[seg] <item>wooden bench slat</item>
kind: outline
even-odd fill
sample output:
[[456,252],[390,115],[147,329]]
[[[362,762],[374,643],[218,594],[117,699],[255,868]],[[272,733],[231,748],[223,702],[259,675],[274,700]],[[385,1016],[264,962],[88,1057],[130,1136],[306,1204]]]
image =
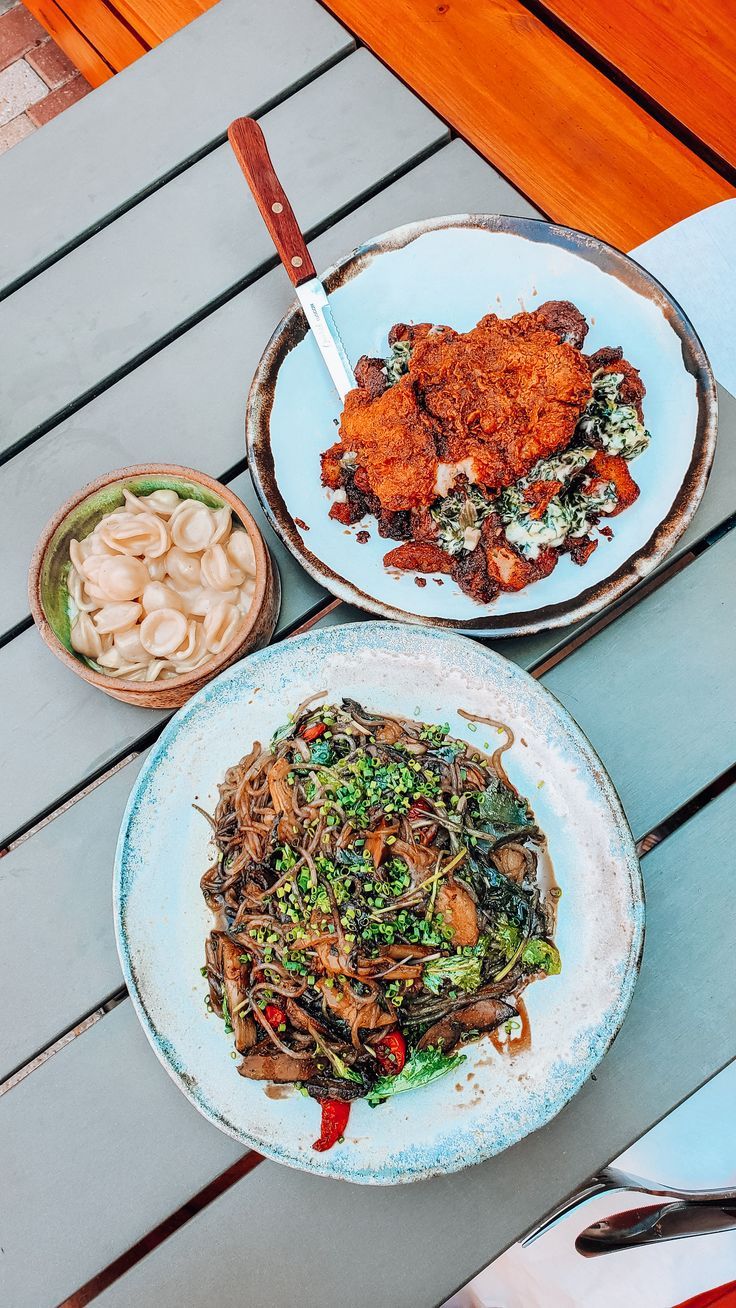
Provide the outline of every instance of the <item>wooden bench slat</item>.
[[114,71],[84,34],[71,22],[62,8],[53,0],[28,0],[27,7],[68,56],[93,87],[98,87],[114,76]]
[[[7,509],[0,519],[0,554],[14,564],[0,570],[0,634],[28,615],[26,570],[37,537],[65,498],[93,478],[120,466],[156,459],[193,466],[218,477],[244,457],[244,413],[248,387],[266,342],[293,300],[293,290],[281,267],[256,282],[0,468],[0,495]],[[536,216],[526,201],[473,151],[457,140],[380,192],[313,242],[311,247],[320,269],[328,265],[365,239],[400,223],[453,211],[454,207]]]
[[[82,33],[89,45],[114,72],[118,72],[140,58],[149,48],[149,44],[122,22],[118,14],[101,0],[74,0],[72,5],[67,4],[69,16],[78,32]],[[75,45],[67,46],[63,30],[59,30],[57,15],[64,10],[52,0],[29,0],[28,7],[71,57]],[[51,19],[51,25],[47,25],[47,19]]]
[[[0,304],[0,335],[3,339],[3,368],[0,380],[0,448],[7,451],[31,432],[170,335],[275,257],[273,245],[228,144],[196,163]],[[267,114],[263,121],[272,156],[305,230],[324,223],[447,137],[447,128],[366,51],[358,51]]]
[[[719,1068],[727,1055],[721,1037],[736,1019],[733,988],[721,984],[733,953],[732,928],[713,934],[711,925],[729,892],[729,852],[736,813],[736,788],[732,788],[644,859],[649,923],[641,978],[622,1032],[591,1082],[550,1126],[494,1160],[457,1175],[410,1187],[345,1187],[265,1163],[213,1203],[102,1295],[100,1308],[166,1308],[242,1299],[270,1308],[297,1301],[306,1308],[337,1308],[349,1300],[352,1308],[386,1302],[398,1308],[440,1302],[601,1163],[616,1154]],[[55,1304],[125,1250],[237,1157],[239,1148],[206,1123],[178,1092],[152,1054],[127,1001],[0,1099],[0,1208],[4,1253],[0,1268],[4,1301],[21,1308]],[[276,1230],[289,1232],[276,1258],[263,1256]],[[672,954],[689,960],[687,969],[671,969]],[[689,868],[701,867],[695,897]]]
[[[299,86],[354,46],[354,40],[313,0],[221,0],[213,10],[172,37],[164,49],[159,49],[65,112],[0,159],[0,187],[3,217],[0,244],[0,290],[15,282],[150,187],[219,140],[231,119],[240,114],[256,113]],[[202,75],[208,67],[216,67],[216,75]]]
[[707,0],[695,7],[686,0],[667,0],[667,4],[653,4],[648,0],[618,0],[614,7],[605,0],[587,0],[583,6],[574,0],[542,0],[542,7],[561,21],[725,161],[736,166],[736,125],[732,108],[735,94],[736,40],[733,7],[729,0]]
[[199,3],[195,0],[115,0],[117,10],[147,42],[150,46],[154,46],[178,32],[185,25],[201,15],[210,6]]
[[626,250],[690,214],[735,193],[733,188],[516,0],[457,0],[438,6],[434,0],[405,0],[399,12],[392,0],[327,0],[328,7],[400,76],[554,220],[591,232]]

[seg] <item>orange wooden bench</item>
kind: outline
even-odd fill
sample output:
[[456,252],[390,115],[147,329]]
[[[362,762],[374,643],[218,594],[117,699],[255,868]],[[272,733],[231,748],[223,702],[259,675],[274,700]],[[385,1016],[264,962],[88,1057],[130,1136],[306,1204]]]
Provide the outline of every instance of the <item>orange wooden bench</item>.
[[[628,250],[685,217],[735,194],[736,169],[713,170],[714,156],[725,161],[736,144],[733,113],[734,75],[729,53],[735,43],[725,18],[732,0],[704,0],[687,22],[687,0],[672,0],[655,7],[642,0],[527,0],[528,6],[516,0],[401,0],[325,0],[327,7],[421,97],[552,219],[591,232]],[[601,65],[607,57],[622,68],[635,100]],[[688,44],[690,30],[699,23],[703,29],[696,49]]]
[[27,7],[93,86],[98,86],[211,7],[217,0],[23,0]]

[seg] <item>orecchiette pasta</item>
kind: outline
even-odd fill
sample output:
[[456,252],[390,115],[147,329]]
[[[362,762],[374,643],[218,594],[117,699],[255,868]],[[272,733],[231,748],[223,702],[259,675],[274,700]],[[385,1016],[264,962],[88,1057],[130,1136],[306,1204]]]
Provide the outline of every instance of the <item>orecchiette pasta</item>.
[[201,566],[199,557],[185,552],[177,546],[172,546],[165,557],[166,574],[170,577],[175,586],[180,589],[196,587],[201,584]]
[[234,604],[238,602],[239,594],[238,588],[233,588],[226,591],[219,591],[205,586],[197,588],[184,596],[186,611],[193,616],[203,618],[209,613],[212,608],[224,601]]
[[145,586],[142,595],[142,606],[147,614],[157,609],[168,608],[177,609],[183,612],[185,608],[182,598],[176,589],[159,581],[150,581]]
[[205,639],[209,650],[213,653],[221,652],[234,634],[241,617],[240,611],[233,605],[226,602],[221,602],[213,607],[206,616],[203,623]]
[[201,564],[201,575],[203,583],[208,587],[220,591],[228,590],[241,585],[245,578],[244,572],[235,564],[231,560],[222,544],[218,543],[207,548],[202,555]]
[[152,558],[156,558],[166,553],[169,547],[169,536],[167,527],[163,520],[151,511],[120,513],[116,511],[101,520],[97,530],[103,543],[113,552],[131,556],[139,556],[146,555]]
[[133,601],[126,602],[112,602],[105,605],[96,612],[93,619],[97,630],[102,634],[116,634],[135,626],[142,612],[142,605]]
[[72,649],[112,677],[147,682],[192,671],[222,651],[236,634],[249,607],[255,587],[255,557],[247,531],[233,526],[230,508],[211,509],[200,501],[180,498],[175,490],[161,489],[140,497],[125,487],[122,505],[103,517],[86,538],[69,542],[70,567],[67,582],[70,609]]
[[211,545],[220,541],[230,528],[230,508],[211,511],[203,504],[193,500],[182,501],[172,514],[169,522],[172,542],[187,553],[200,553]]
[[141,624],[140,637],[143,647],[156,658],[169,657],[185,640],[187,632],[187,619],[181,611],[169,608],[159,608],[148,614]]

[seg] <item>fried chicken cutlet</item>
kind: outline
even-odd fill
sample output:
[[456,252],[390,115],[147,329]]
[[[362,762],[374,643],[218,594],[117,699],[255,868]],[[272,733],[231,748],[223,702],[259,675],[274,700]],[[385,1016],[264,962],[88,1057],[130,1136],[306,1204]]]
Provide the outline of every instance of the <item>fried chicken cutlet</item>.
[[339,434],[344,450],[353,452],[358,466],[365,471],[370,488],[387,511],[426,507],[440,494],[446,494],[458,476],[465,475],[468,481],[498,490],[513,484],[539,460],[566,446],[592,393],[591,375],[581,354],[568,340],[582,341],[587,326],[575,306],[551,302],[533,313],[520,313],[507,320],[489,314],[471,331],[460,334],[448,328],[404,330],[413,347],[407,373],[382,392],[372,370],[372,385],[359,387],[347,395]]

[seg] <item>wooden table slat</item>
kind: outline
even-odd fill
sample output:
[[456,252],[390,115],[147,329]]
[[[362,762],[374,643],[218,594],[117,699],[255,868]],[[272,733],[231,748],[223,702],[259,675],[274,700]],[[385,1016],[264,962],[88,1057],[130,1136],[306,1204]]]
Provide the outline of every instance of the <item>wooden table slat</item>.
[[370,48],[553,219],[595,234],[626,250],[698,210],[734,194],[734,189],[516,0],[456,0],[439,6],[434,0],[404,0],[399,17],[393,0],[327,0],[328,6]]
[[[111,906],[110,874],[117,830],[132,786],[144,756],[123,768],[1,860],[0,879],[0,1083],[124,986],[115,944]],[[35,946],[45,961],[44,972],[54,983],[39,988],[28,986],[28,936],[20,925],[26,920],[30,895],[40,906],[33,928]]]
[[243,1148],[205,1121],[179,1092],[154,1055],[127,999],[0,1099],[0,1224],[4,1233],[0,1261],[0,1302],[12,1308],[52,1308],[228,1167],[244,1152]]
[[[294,298],[292,286],[280,267],[260,279],[26,449],[0,467],[0,495],[7,509],[0,519],[0,554],[14,563],[0,570],[0,634],[28,615],[26,568],[39,533],[66,497],[93,478],[120,466],[155,459],[189,465],[218,477],[244,457],[244,416],[247,391],[266,341]],[[536,211],[478,155],[463,143],[455,140],[334,225],[310,245],[319,268],[324,268],[367,238],[398,224],[461,209],[535,216]]]
[[636,836],[651,830],[736,761],[732,718],[735,665],[733,632],[736,627],[736,530],[732,530],[691,564],[542,677],[543,684],[560,699],[594,744],[614,781]]
[[[5,451],[169,335],[276,256],[273,245],[228,144],[193,165],[0,304],[0,336],[3,340],[3,368],[0,380],[0,448]],[[358,51],[269,112],[262,121],[273,159],[305,230],[328,221],[449,135],[446,128],[366,51]],[[369,117],[373,130],[364,132]]]
[[0,160],[0,189],[3,219],[0,240],[0,289],[9,286],[103,221],[223,136],[229,121],[236,115],[261,112],[354,47],[353,38],[313,0],[221,0],[215,8],[119,76],[32,135]]
[[730,166],[736,166],[736,121],[733,110],[736,87],[736,28],[732,0],[713,0],[694,6],[687,0],[672,0],[655,4],[648,0],[617,0],[615,6],[604,0],[588,0],[582,5],[576,0],[541,0],[542,8],[561,21],[607,61]]
[[[497,1158],[463,1173],[406,1188],[345,1187],[265,1163],[186,1225],[101,1297],[100,1307],[200,1308],[222,1297],[277,1308],[298,1298],[304,1308],[339,1308],[349,1287],[351,1308],[383,1302],[402,1308],[439,1302],[602,1162],[620,1151],[727,1060],[721,1037],[735,1022],[734,989],[721,983],[731,966],[732,941],[711,927],[729,893],[732,832],[736,811],[736,786],[698,814],[643,861],[649,912],[643,971],[624,1028],[596,1075],[551,1125]],[[0,1099],[0,1222],[4,1235],[0,1279],[3,1300],[18,1308],[49,1308],[127,1248],[238,1155],[238,1148],[202,1120],[171,1083],[148,1046],[127,1001]],[[276,1258],[262,1256],[276,1231],[290,1231]],[[683,869],[698,868],[698,895]],[[688,968],[671,969],[672,955],[688,960]]]

